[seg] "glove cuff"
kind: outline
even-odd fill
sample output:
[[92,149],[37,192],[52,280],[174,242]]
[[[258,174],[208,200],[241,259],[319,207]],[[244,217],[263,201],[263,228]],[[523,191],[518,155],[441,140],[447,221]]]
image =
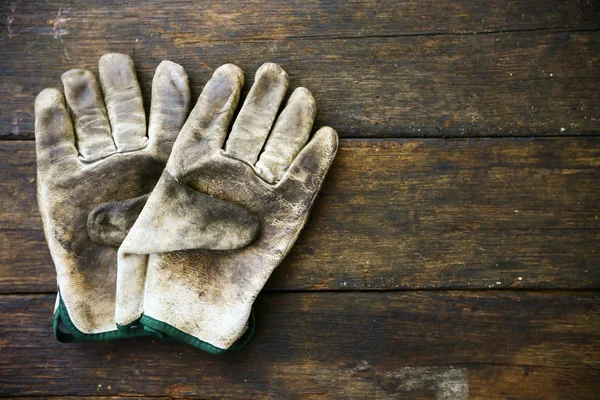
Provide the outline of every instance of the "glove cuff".
[[118,330],[89,334],[81,331],[75,326],[68,313],[67,309],[59,292],[57,295],[57,304],[54,315],[53,322],[53,330],[55,338],[59,341],[64,343],[81,342],[98,341],[122,339],[137,337],[150,336],[153,334],[143,329],[122,331]]
[[[182,342],[212,354],[220,354],[242,350],[247,345],[254,335],[256,328],[256,319],[254,309],[251,310],[247,328],[243,335],[239,338],[228,349],[223,349],[201,340],[194,336],[186,333],[169,324],[151,317],[147,315],[143,315],[136,323],[142,324],[144,330],[164,339]],[[120,329],[125,328],[126,327],[119,327]]]

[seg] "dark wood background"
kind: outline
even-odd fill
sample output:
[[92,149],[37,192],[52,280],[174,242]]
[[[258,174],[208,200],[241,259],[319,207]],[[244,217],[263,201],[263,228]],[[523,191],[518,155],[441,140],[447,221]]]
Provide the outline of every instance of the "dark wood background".
[[[4,1],[0,7],[0,296],[0,395],[19,397],[179,397],[343,399],[347,398],[472,399],[595,399],[600,397],[600,4],[595,0],[469,0],[216,2],[154,1]],[[35,159],[33,137],[33,100],[44,87],[60,87],[60,73],[78,66],[96,71],[98,58],[106,52],[123,52],[133,56],[148,106],[153,69],[165,58],[182,64],[190,76],[194,98],[217,66],[231,61],[246,71],[248,89],[256,68],[265,61],[279,62],[291,75],[291,86],[308,86],[319,104],[318,125],[332,125],[343,138],[337,159],[304,233],[257,301],[258,333],[245,352],[216,357],[179,344],[150,339],[90,344],[58,344],[50,334],[55,285],[54,269],[45,243],[35,197]]]

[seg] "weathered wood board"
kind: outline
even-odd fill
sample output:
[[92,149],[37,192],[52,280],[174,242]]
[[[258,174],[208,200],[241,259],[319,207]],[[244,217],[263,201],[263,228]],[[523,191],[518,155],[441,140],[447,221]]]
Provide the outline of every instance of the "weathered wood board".
[[[600,138],[551,139],[392,140],[343,140],[335,163],[307,226],[288,258],[266,286],[270,290],[338,290],[448,288],[596,288],[600,287],[600,168]],[[33,142],[0,142],[0,188],[5,194],[0,205],[0,253],[5,261],[0,266],[0,291],[6,293],[55,290],[54,270],[44,239],[35,197],[35,158]]]
[[[0,395],[18,398],[129,399],[147,395],[157,399],[192,398],[415,399],[597,399],[600,392],[600,60],[600,2],[587,0],[324,1],[316,0],[187,2],[166,0],[78,2],[10,0],[0,5],[0,94],[3,100],[0,134]],[[343,136],[340,152],[303,234],[282,266],[276,271],[257,301],[258,333],[245,352],[216,357],[177,343],[148,339],[88,344],[58,344],[50,334],[55,285],[54,269],[45,243],[35,197],[35,159],[33,137],[33,99],[46,86],[60,87],[60,74],[77,66],[97,71],[98,57],[113,50],[133,56],[148,110],[153,70],[165,58],[185,66],[196,98],[215,67],[231,61],[245,69],[247,91],[257,67],[266,60],[281,63],[291,76],[291,86],[308,86],[319,104],[317,125],[332,125]]]
[[0,44],[4,56],[0,58],[0,97],[6,99],[4,112],[0,116],[0,136],[9,139],[31,139],[33,135],[33,99],[42,88],[60,86],[60,74],[72,68],[97,69],[98,58],[106,52],[124,52],[134,57],[148,109],[152,74],[159,62],[166,58],[182,64],[190,75],[193,94],[196,98],[215,67],[231,61],[244,69],[248,83],[261,62],[279,62],[292,76],[292,86],[307,86],[314,94],[320,109],[317,125],[332,124],[343,137],[404,137],[594,135],[600,131],[600,102],[597,95],[600,85],[600,7],[597,2],[579,1],[534,2],[522,0],[507,3],[488,0],[479,2],[463,1],[455,2],[361,2],[350,4],[289,2],[276,6],[258,3],[220,2],[194,6],[180,2],[162,1],[147,5],[134,2],[124,5],[117,1],[63,4],[58,2],[3,5],[7,18]]
[[295,38],[323,39],[341,37],[387,36],[449,34],[480,34],[500,31],[555,30],[591,30],[599,27],[598,17],[600,6],[592,1],[579,0],[571,1],[551,0],[541,3],[535,1],[515,0],[505,3],[489,0],[478,1],[460,0],[449,2],[430,0],[409,0],[400,2],[393,0],[362,0],[346,2],[311,0],[286,0],[275,2],[263,0],[242,3],[232,0],[219,0],[192,4],[185,1],[158,0],[154,1],[134,0],[123,2],[113,0],[91,3],[50,0],[42,3],[15,1],[7,2],[2,5],[4,13],[13,18],[6,21],[8,35],[13,40],[24,34],[68,37],[74,30],[87,37],[103,37],[111,41],[136,31],[168,35],[187,41],[250,41]]
[[27,395],[165,395],[170,397],[269,398],[436,398],[440,399],[515,398],[543,399],[554,398],[594,399],[600,370],[600,302],[597,292],[562,293],[558,292],[421,291],[417,292],[353,293],[291,293],[262,295],[257,304],[258,332],[248,348],[242,352],[220,356],[213,356],[180,344],[152,339],[65,345],[57,343],[51,335],[51,312],[54,298],[50,295],[18,295],[0,297],[0,340],[2,344],[0,363],[0,394]]

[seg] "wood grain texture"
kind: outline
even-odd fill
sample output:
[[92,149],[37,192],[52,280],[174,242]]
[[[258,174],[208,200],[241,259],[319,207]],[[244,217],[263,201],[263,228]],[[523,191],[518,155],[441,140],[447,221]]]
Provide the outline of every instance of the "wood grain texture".
[[[600,288],[600,184],[600,138],[553,138],[549,139],[393,140],[343,140],[336,160],[307,225],[290,255],[268,283],[267,290],[338,290],[452,288]],[[35,155],[33,142],[5,142],[0,144],[0,188],[4,194],[0,206],[0,291],[4,293],[50,291],[55,289],[54,269],[45,243],[35,197]]]
[[[104,36],[108,41],[119,39],[124,28],[130,33],[134,28],[140,31],[153,30],[190,41],[251,41],[296,38],[311,38],[322,39],[342,37],[385,36],[448,34],[475,34],[504,31],[544,29],[583,30],[599,28],[597,17],[600,13],[600,7],[594,2],[582,0],[552,0],[545,2],[512,0],[509,4],[487,0],[476,2],[462,0],[443,2],[432,0],[411,0],[400,2],[392,0],[362,0],[345,2],[312,0],[256,1],[242,3],[232,0],[221,0],[191,4],[186,1],[124,1],[112,0],[91,3],[51,0],[43,3],[12,1],[3,4],[3,11],[14,18],[5,22],[9,38],[13,39],[22,34],[65,36],[78,27],[92,37]],[[138,26],[133,28],[128,21],[136,21]],[[57,16],[69,21],[55,21]]]
[[162,395],[171,397],[364,399],[370,398],[453,399],[502,399],[513,398],[546,399],[574,398],[595,399],[600,369],[600,302],[597,292],[530,292],[427,291],[423,292],[349,293],[294,293],[261,295],[257,303],[258,332],[245,351],[221,356],[213,356],[180,344],[150,339],[90,344],[58,344],[51,336],[51,312],[54,298],[49,295],[16,295],[0,297],[0,340],[2,344],[0,363],[0,394],[5,395]]
[[[453,399],[597,399],[600,387],[600,291],[600,278],[600,137],[600,110],[600,2],[587,0],[324,1],[316,0],[188,2],[179,0],[74,2],[11,0],[0,4],[0,95],[4,99],[0,122],[0,294],[0,397],[122,400],[147,395],[157,398]],[[40,89],[60,86],[61,73],[80,66],[96,72],[98,59],[105,52],[123,52],[134,57],[147,111],[153,71],[164,58],[186,67],[195,99],[215,68],[230,61],[245,70],[247,92],[255,70],[265,61],[279,62],[291,75],[291,86],[307,86],[320,106],[316,125],[333,125],[345,140],[307,226],[283,265],[274,274],[257,303],[258,333],[245,351],[216,358],[181,344],[149,339],[89,344],[58,344],[50,332],[56,282],[35,199],[35,159],[33,137],[33,101]],[[389,138],[449,138],[482,136],[487,139],[434,139],[398,140]],[[543,139],[514,138],[530,136],[587,136]]]
[[[101,395],[87,396],[48,396],[42,395],[40,396],[10,396],[2,397],[8,399],[31,400],[56,399],[58,398],[62,400],[122,400],[131,400],[133,396],[105,396]],[[158,400],[168,400],[173,399],[173,397],[159,396],[151,396],[152,398]],[[99,392],[102,388],[98,388]]]
[[211,2],[194,8],[184,2],[159,1],[142,6],[134,1],[124,5],[119,2],[33,3],[3,4],[5,30],[0,39],[0,96],[7,100],[0,121],[0,137],[6,139],[32,139],[34,96],[45,87],[60,87],[60,75],[71,68],[82,67],[96,71],[98,58],[107,51],[124,52],[134,57],[148,109],[152,73],[161,60],[170,59],[182,64],[190,75],[193,94],[196,98],[215,67],[232,61],[244,69],[249,84],[256,69],[265,61],[279,62],[292,76],[292,86],[304,85],[313,91],[320,109],[317,125],[333,125],[343,137],[398,137],[576,135],[596,135],[600,130],[600,31],[600,8],[597,2],[555,0],[550,2],[512,1],[508,4],[491,0],[476,2],[463,0],[456,2],[419,1],[338,3],[334,2],[286,2],[282,4]]

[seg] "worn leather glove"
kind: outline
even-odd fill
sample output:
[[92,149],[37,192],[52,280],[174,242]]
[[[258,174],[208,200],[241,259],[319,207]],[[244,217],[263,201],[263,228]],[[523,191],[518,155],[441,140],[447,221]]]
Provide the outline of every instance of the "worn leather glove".
[[224,149],[228,128],[237,104],[243,82],[242,70],[229,64],[218,68],[206,86],[177,139],[163,175],[119,250],[116,320],[122,329],[139,325],[213,353],[242,347],[252,334],[253,325],[249,318],[254,300],[269,277],[291,248],[306,221],[310,209],[337,151],[337,133],[329,127],[322,128],[309,140],[316,111],[315,100],[306,88],[298,88],[293,92],[281,114],[276,116],[288,86],[288,75],[277,64],[265,64],[257,71],[255,81],[236,119]]
[[38,201],[48,245],[57,271],[58,292],[54,323],[55,336],[62,341],[102,340],[145,334],[143,330],[126,332],[116,330],[114,317],[117,265],[117,249],[145,203],[148,193],[153,189],[163,170],[173,144],[187,116],[191,104],[187,76],[182,67],[166,60],[158,66],[153,81],[152,100],[147,133],[144,107],[132,60],[124,54],[106,54],[98,61],[103,97],[93,73],[82,69],[69,70],[62,77],[69,114],[62,93],[55,89],[45,89],[38,95],[35,105],[35,128],[38,174]]

